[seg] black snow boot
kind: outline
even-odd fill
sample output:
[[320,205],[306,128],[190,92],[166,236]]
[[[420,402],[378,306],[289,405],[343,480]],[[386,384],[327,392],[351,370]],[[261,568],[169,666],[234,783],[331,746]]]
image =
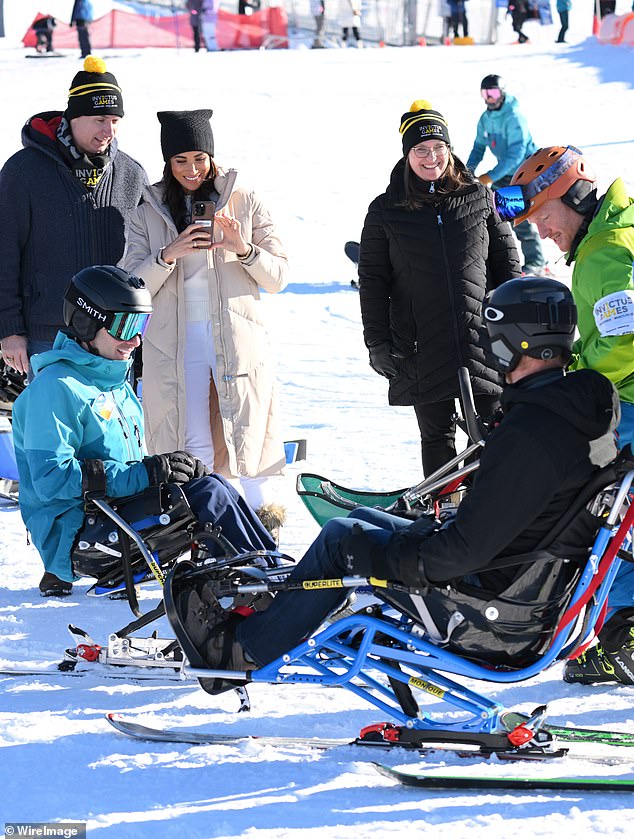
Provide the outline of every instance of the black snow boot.
[[69,596],[72,592],[72,583],[60,579],[51,572],[46,571],[43,576],[39,584],[39,589],[42,597],[47,597],[54,596],[58,597]]

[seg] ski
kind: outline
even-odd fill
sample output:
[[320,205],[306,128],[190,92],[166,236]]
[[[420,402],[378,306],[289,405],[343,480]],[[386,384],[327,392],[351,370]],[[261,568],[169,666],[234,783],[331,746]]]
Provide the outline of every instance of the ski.
[[421,772],[417,770],[400,770],[378,763],[374,763],[375,768],[383,775],[404,785],[432,789],[456,790],[463,789],[471,791],[494,790],[557,790],[586,791],[634,791],[634,778],[568,777],[541,778],[537,777],[507,776],[456,775]]
[[256,741],[260,743],[284,746],[301,746],[321,750],[325,750],[339,746],[354,745],[347,739],[335,739],[304,737],[294,737],[240,734],[226,734],[191,731],[183,729],[161,729],[148,727],[121,717],[113,713],[107,713],[105,717],[108,723],[121,733],[136,739],[158,742],[179,743],[191,745],[225,745]]
[[55,678],[79,678],[92,676],[99,680],[101,679],[133,682],[142,681],[153,681],[160,682],[171,681],[182,682],[187,680],[180,671],[175,670],[169,673],[164,670],[160,672],[131,672],[122,668],[118,670],[105,670],[98,667],[78,670],[74,669],[62,669],[46,667],[0,667],[0,679],[10,677],[15,678],[32,677]]
[[480,745],[474,742],[452,743],[430,733],[427,741],[423,737],[418,741],[396,741],[362,736],[355,739],[241,734],[227,734],[179,729],[165,729],[149,727],[109,712],[105,717],[108,723],[119,732],[135,739],[157,742],[180,743],[187,745],[227,745],[254,742],[283,747],[301,747],[320,750],[325,750],[345,746],[382,748],[380,749],[402,748],[425,755],[442,754],[454,754],[461,758],[488,759],[495,755],[501,760],[512,761],[539,761],[564,758],[564,757],[607,765],[623,764],[634,765],[634,757],[592,754],[580,754],[564,749],[553,750],[504,748],[500,745]]

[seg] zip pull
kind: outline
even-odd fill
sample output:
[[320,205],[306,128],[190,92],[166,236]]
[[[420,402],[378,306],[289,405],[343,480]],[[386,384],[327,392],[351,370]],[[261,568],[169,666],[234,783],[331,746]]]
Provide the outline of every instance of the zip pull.
[[442,226],[443,225],[443,221],[440,213],[438,213],[437,216],[437,220],[438,224]]
[[430,194],[436,193],[435,192],[435,182],[431,181],[433,182],[430,182],[430,188],[429,190]]
[[139,451],[142,451],[142,445],[140,431],[137,424],[135,420],[133,420],[133,426],[135,435],[139,449]]
[[127,432],[123,422],[121,418],[119,417],[118,416],[118,421],[119,423],[125,439],[126,439],[126,442],[129,438],[129,434]]
[[230,382],[234,380],[235,379],[243,377],[248,377],[249,373],[244,373],[242,374],[228,375],[224,375],[221,379],[225,382]]

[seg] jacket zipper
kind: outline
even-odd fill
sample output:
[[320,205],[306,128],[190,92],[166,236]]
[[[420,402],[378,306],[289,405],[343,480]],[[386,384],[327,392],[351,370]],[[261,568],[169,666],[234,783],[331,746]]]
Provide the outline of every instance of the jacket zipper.
[[441,243],[441,247],[443,258],[443,263],[447,280],[448,293],[450,301],[450,313],[452,325],[452,329],[458,360],[459,358],[459,366],[464,366],[464,360],[460,343],[455,314],[455,299],[448,259],[446,249],[446,245],[444,237],[444,225],[441,214],[439,209],[437,209],[437,221]]
[[[219,309],[218,311],[220,339],[225,365],[227,362],[227,355],[224,337],[224,332],[222,320],[222,312],[223,308],[219,272],[217,269],[215,251],[211,250],[211,256],[212,266],[215,277]],[[222,376],[222,380],[225,384],[225,396],[229,400],[230,392],[229,383],[233,380],[233,376],[226,374]],[[223,416],[222,408],[219,405],[221,416]],[[231,417],[233,421],[233,411]]]

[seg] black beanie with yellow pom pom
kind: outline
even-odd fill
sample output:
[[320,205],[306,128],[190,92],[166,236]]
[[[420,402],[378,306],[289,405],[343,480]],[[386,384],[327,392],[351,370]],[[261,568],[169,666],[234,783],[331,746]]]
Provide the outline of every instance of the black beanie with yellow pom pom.
[[89,56],[84,60],[84,69],[76,74],[70,87],[66,115],[69,120],[81,116],[98,116],[107,115],[124,117],[122,92],[114,75],[106,71],[106,65],[103,59],[93,56]]
[[401,116],[400,132],[402,136],[403,152],[405,157],[413,147],[426,140],[441,140],[450,145],[450,139],[446,119],[437,111],[433,110],[431,103],[426,100],[417,100],[412,103],[409,111]]

